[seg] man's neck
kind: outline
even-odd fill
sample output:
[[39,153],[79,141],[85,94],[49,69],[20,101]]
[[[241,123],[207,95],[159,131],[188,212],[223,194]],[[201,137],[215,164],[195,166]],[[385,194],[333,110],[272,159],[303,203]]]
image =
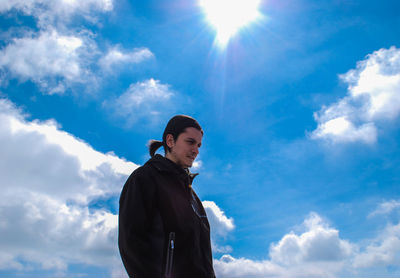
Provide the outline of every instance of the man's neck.
[[165,158],[166,158],[172,162],[179,167],[185,170],[185,171],[189,171],[188,168],[186,168],[176,162],[171,155],[170,156],[168,152],[165,156]]

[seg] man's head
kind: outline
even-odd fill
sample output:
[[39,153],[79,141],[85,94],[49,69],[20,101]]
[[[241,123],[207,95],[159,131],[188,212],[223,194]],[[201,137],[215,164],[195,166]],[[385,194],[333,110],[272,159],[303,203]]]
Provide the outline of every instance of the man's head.
[[183,115],[177,115],[170,119],[163,133],[163,142],[153,140],[149,147],[150,155],[153,156],[156,150],[161,146],[163,146],[165,151],[165,156],[184,168],[191,167],[194,159],[198,153],[198,148],[200,147],[203,134],[203,130],[197,121],[191,117]]
[[167,151],[165,156],[183,168],[191,167],[193,162],[199,153],[199,149],[201,145],[203,135],[201,131],[197,129],[192,127],[188,127],[182,132],[178,136],[175,140],[171,134],[167,134],[166,139],[166,143],[169,150]]

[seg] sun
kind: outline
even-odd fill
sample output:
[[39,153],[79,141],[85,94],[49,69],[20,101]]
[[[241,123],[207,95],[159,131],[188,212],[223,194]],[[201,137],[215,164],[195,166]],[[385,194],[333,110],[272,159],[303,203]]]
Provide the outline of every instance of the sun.
[[261,17],[261,15],[258,9],[259,8],[260,0],[199,0],[201,6],[204,10],[208,21],[216,31],[216,41],[220,46],[224,46],[229,42],[230,38],[236,34],[239,29],[250,23],[255,21]]

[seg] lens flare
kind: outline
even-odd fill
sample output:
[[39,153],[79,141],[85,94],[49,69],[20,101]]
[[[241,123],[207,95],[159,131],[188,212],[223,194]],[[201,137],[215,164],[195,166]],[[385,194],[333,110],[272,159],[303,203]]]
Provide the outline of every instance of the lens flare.
[[208,21],[216,31],[216,41],[220,46],[224,46],[229,42],[230,38],[236,34],[240,28],[248,24],[257,20],[261,15],[258,9],[261,0],[200,0],[200,5],[204,10]]

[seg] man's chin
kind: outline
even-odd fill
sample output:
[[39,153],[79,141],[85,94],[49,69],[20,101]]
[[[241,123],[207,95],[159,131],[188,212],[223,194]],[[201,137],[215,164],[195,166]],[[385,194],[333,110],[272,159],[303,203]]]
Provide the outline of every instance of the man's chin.
[[183,168],[188,168],[192,167],[193,163],[194,162],[181,163],[183,162],[180,163],[176,163]]

